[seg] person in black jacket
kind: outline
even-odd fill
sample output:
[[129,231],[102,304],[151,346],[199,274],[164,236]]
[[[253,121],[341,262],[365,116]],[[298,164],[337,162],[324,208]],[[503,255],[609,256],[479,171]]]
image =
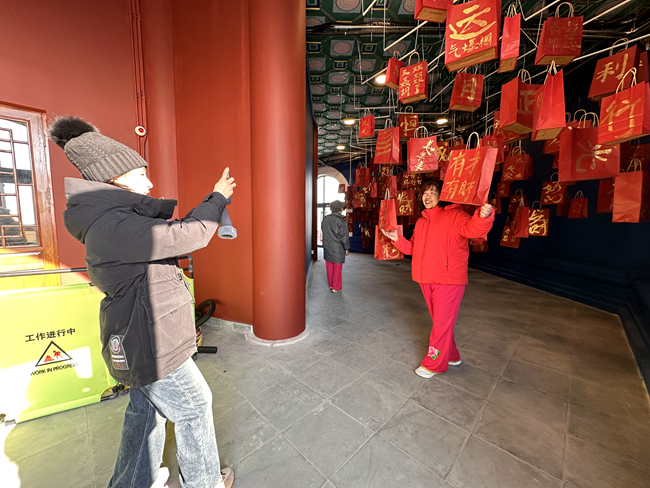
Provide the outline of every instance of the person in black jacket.
[[93,126],[78,118],[60,116],[50,127],[50,138],[64,149],[66,156],[81,172],[84,179],[65,178],[67,204],[64,217],[66,229],[85,246],[88,273],[92,282],[105,296],[100,305],[100,334],[103,357],[112,376],[118,381],[130,387],[130,400],[126,411],[117,461],[108,488],[147,488],[156,481],[163,454],[166,419],[174,422],[181,484],[185,488],[230,487],[235,475],[229,467],[221,471],[212,416],[212,395],[208,385],[191,358],[196,348],[193,300],[176,258],[207,246],[217,229],[227,202],[236,185],[227,167],[211,193],[182,220],[170,220],[177,202],[146,196],[152,186],[146,175],[147,162],[134,150],[99,133]]
[[342,267],[346,257],[349,253],[350,245],[348,227],[342,212],[344,208],[344,203],[340,201],[336,200],[330,203],[331,214],[324,217],[321,225],[323,240],[324,257],[326,261],[326,266],[329,286],[332,293],[340,292],[342,288]]

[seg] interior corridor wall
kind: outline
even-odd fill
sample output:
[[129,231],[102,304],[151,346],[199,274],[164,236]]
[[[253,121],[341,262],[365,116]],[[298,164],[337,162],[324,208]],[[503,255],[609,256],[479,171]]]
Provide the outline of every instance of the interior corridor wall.
[[[2,0],[0,6],[2,13],[2,40],[0,48],[0,103],[39,111],[46,114],[48,123],[57,115],[74,115],[84,118],[99,127],[103,133],[135,149],[137,145],[134,91],[133,62],[128,0],[117,0],[110,2],[90,2],[82,0],[32,0],[28,2],[17,2]],[[62,213],[66,205],[63,182],[65,177],[80,178],[80,173],[67,159],[60,148],[49,141],[49,149],[59,255],[62,267],[85,267],[83,246],[70,236],[63,225]]]
[[248,6],[248,1],[172,0],[172,21],[175,91],[175,102],[180,210],[183,215],[210,193],[227,165],[237,184],[232,202],[228,209],[239,236],[234,240],[213,239],[208,247],[194,253],[197,301],[212,298],[217,302],[216,316],[224,319],[251,324],[253,319],[252,239],[265,237],[252,235],[251,159]]
[[[311,96],[310,92],[307,88],[306,94],[305,134],[306,146],[306,152],[305,156],[306,164],[305,189],[305,258],[306,262],[305,271],[306,275],[308,275],[312,262],[313,230],[313,208],[316,204],[314,192],[315,164],[315,136],[314,138],[315,124],[312,113]],[[307,75],[306,72],[306,86],[309,86]]]

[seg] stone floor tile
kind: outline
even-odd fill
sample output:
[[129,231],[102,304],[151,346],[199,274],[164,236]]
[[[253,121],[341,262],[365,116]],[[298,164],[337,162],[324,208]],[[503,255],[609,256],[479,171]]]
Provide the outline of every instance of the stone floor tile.
[[249,402],[244,402],[222,412],[220,416],[214,417],[215,430],[221,463],[225,466],[232,466],[252,453],[274,438],[279,436],[278,432]]
[[316,362],[322,357],[321,353],[305,344],[302,341],[298,343],[284,346],[271,352],[270,355],[274,362],[292,373],[295,373],[304,370]]
[[285,438],[323,474],[329,478],[340,469],[372,434],[372,430],[368,429],[331,404],[323,406],[292,425],[285,433]]
[[472,435],[462,451],[447,480],[456,488],[561,488],[561,481],[522,461],[510,454]]
[[394,393],[408,398],[427,381],[414,373],[414,369],[396,361],[386,358],[377,366],[364,376]]
[[[78,438],[88,432],[88,425],[86,407],[82,407],[47,416],[27,421],[21,422],[12,427],[4,442],[4,452],[6,456],[15,462],[47,450],[60,444],[73,437]],[[103,410],[112,412],[119,417],[119,409],[114,406],[105,406]]]
[[647,488],[650,475],[650,470],[647,465],[641,465],[621,457],[610,451],[569,435],[567,446],[565,465],[564,478],[577,488],[611,488],[615,487],[636,488]]
[[346,367],[360,374],[364,374],[375,366],[374,357],[374,352],[355,343],[352,343],[330,354],[329,358],[334,360]]
[[544,346],[538,345],[534,346],[522,341],[514,355],[514,359],[545,367],[566,374],[570,374],[572,369],[572,358],[571,354],[557,350],[552,345]]
[[344,411],[372,430],[377,431],[398,409],[404,403],[404,399],[365,377],[362,377],[349,385],[331,398],[332,402]]
[[257,410],[277,429],[282,431],[321,404],[324,400],[320,395],[300,381],[292,377],[264,390],[250,395],[250,401]]
[[462,389],[442,381],[438,381],[438,379],[435,375],[433,378],[428,380],[427,384],[416,393],[412,398],[416,402],[423,407],[441,417],[468,431],[472,431],[476,423],[480,417],[480,413],[486,404],[487,400]]
[[350,344],[350,341],[338,335],[332,333],[327,330],[313,329],[307,338],[302,341],[303,344],[314,350],[319,354],[327,356],[344,347]]
[[326,480],[303,456],[284,439],[277,438],[270,442],[234,466],[236,488],[321,488]]
[[488,371],[497,375],[501,375],[510,361],[512,356],[506,353],[495,351],[471,344],[466,343],[458,346],[459,351],[463,362],[466,362],[474,366]]
[[291,375],[286,370],[269,358],[263,357],[248,363],[236,365],[225,371],[223,375],[235,388],[245,396],[252,394],[287,379]]
[[409,456],[379,437],[375,436],[332,478],[335,488],[393,488],[398,487],[421,488],[439,488],[444,483],[442,479]]
[[93,469],[94,474],[96,478],[113,473],[120,445],[122,429],[122,419],[116,421],[110,426],[107,425],[105,429],[99,430],[93,430],[89,432],[89,443]]
[[327,330],[346,339],[350,341],[355,341],[357,342],[364,337],[372,333],[373,329],[361,325],[348,322],[345,322],[337,326]]
[[210,384],[211,389],[213,393],[212,398],[212,408],[214,416],[218,416],[224,411],[242,402],[247,401],[244,397],[224,376],[220,376],[215,381]]
[[[112,429],[117,425],[121,426],[124,419],[124,413],[129,403],[129,394],[124,392],[120,396],[114,399],[107,400],[94,404],[85,407],[89,431],[105,431],[108,429]],[[59,432],[59,435],[63,434]]]
[[441,477],[445,479],[458,457],[459,453],[469,434],[468,432],[447,421],[425,409],[413,400],[409,400],[387,423],[379,432],[380,436],[405,452]]
[[648,393],[635,362],[624,361],[598,361],[596,358],[574,355],[571,370],[571,375],[581,379],[594,382],[606,387],[619,390],[619,391],[638,396],[644,396]]
[[502,376],[512,382],[522,383],[542,391],[565,398],[569,398],[569,393],[571,381],[570,376],[539,366],[529,363],[521,362],[513,359],[508,365]]
[[365,336],[356,341],[360,345],[372,351],[376,355],[385,356],[389,356],[403,348],[409,347],[400,338],[396,338],[380,331],[376,331],[371,334]]
[[331,313],[324,312],[310,317],[307,320],[310,325],[324,329],[328,329],[339,325],[347,321],[342,318]]
[[475,435],[509,452],[518,458],[525,461],[557,478],[562,477],[565,436],[563,431],[557,430],[505,407],[489,402],[482,415],[474,431]]
[[390,318],[384,316],[380,316],[374,313],[366,313],[350,319],[349,321],[362,326],[370,328],[374,330],[378,330],[394,322],[394,320]]
[[566,426],[568,407],[568,402],[566,399],[537,390],[525,384],[512,382],[507,380],[502,380],[497,386],[494,392],[490,398],[490,401],[512,409],[522,414],[560,431],[565,432]]
[[331,359],[326,357],[316,363],[302,372],[296,374],[297,378],[323,396],[328,397],[339,391],[360,376],[359,374],[352,370]]
[[498,376],[486,370],[477,367],[467,362],[463,361],[459,366],[449,366],[447,372],[436,377],[437,380],[449,383],[453,385],[485,398],[489,398],[495,387],[498,381]]

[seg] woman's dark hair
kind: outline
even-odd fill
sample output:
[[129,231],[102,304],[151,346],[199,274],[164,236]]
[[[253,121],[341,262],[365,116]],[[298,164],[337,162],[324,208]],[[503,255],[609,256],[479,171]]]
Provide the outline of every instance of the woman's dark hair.
[[[443,183],[440,179],[432,177],[425,177],[420,186],[420,194],[423,195],[425,191],[426,191],[432,188],[436,188],[439,194],[442,192]],[[437,207],[443,208],[452,204],[451,202],[438,201]]]

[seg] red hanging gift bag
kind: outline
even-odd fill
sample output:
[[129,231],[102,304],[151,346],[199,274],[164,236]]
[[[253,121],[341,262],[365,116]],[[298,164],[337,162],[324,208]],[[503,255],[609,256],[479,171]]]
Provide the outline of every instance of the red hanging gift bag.
[[514,231],[510,224],[511,223],[507,220],[505,224],[501,240],[499,245],[506,247],[515,248],[515,249],[519,248],[520,242],[520,238],[514,236]]
[[598,140],[599,144],[615,144],[650,135],[650,87],[647,82],[636,84],[636,69],[632,68],[626,74],[632,74],[632,86],[626,90],[621,90],[626,77],[620,81],[615,94],[602,99],[601,103],[599,135]]
[[[399,140],[399,128],[389,127],[378,132],[376,144],[374,163],[376,164],[393,165],[401,165],[401,148]],[[391,124],[390,119],[386,119],[386,124]]]
[[532,158],[527,154],[523,153],[520,147],[516,147],[517,151],[512,151],[510,156],[505,157],[504,167],[502,175],[502,182],[509,181],[518,181],[528,179],[532,174]]
[[650,218],[650,213],[649,209],[650,203],[648,188],[650,187],[650,173],[643,171],[633,171],[635,172],[622,173],[615,178],[612,217],[613,222],[621,222],[636,223],[648,221]]
[[599,189],[597,203],[597,213],[613,213],[614,189],[615,178],[601,180],[599,184]]
[[376,183],[372,183],[371,186],[370,197],[373,198],[378,198],[378,184]]
[[469,149],[469,139],[466,149],[452,151],[449,165],[440,198],[443,201],[480,206],[487,202],[489,191],[491,184],[497,153],[497,149],[481,147],[478,133],[474,132],[477,138],[477,148]]
[[568,213],[568,218],[588,218],[588,199],[584,197],[582,191],[578,191],[575,196],[575,198],[570,200],[569,212]]
[[510,183],[511,182],[507,181],[505,182],[501,182],[497,184],[497,196],[500,198],[506,198],[510,196]]
[[520,205],[516,209],[512,226],[513,227],[514,237],[523,238],[528,238],[529,234],[529,223],[530,209],[526,206]]
[[516,78],[507,83],[502,86],[501,101],[499,115],[500,124],[503,129],[509,131],[522,135],[532,132],[535,100],[535,90],[543,86],[531,83],[530,75],[527,70],[522,69]]
[[369,138],[373,138],[375,134],[375,119],[373,115],[368,115],[359,120],[359,133],[358,138],[360,139]]
[[380,205],[379,220],[379,228],[384,230],[389,231],[397,230],[397,216],[395,200],[394,198],[390,198],[390,195],[387,189],[384,200],[383,198]]
[[[574,17],[573,5],[568,2],[564,2],[557,7],[555,17],[548,17],[543,25],[535,60],[535,65],[551,65],[552,63],[563,66],[568,64],[581,54],[581,49],[583,22],[583,16]],[[569,17],[559,17],[559,11],[561,6],[566,4],[570,7]]]
[[453,0],[416,0],[414,14],[414,19],[419,20],[438,23],[444,23],[447,17],[447,7],[453,4]]
[[[435,137],[427,137],[428,133],[426,128],[422,127],[416,130],[414,137],[407,142],[407,166],[409,174],[416,173],[430,173],[438,170],[438,145]],[[421,138],[416,138],[420,129],[423,129],[425,137]]]
[[[399,87],[398,94],[398,100],[403,104],[411,103],[428,98],[428,64],[426,60],[400,69]],[[409,58],[415,54],[419,58],[419,53],[415,52]]]
[[562,183],[558,181],[552,181],[553,176],[559,176],[558,172],[551,175],[551,181],[544,183],[542,187],[541,198],[541,205],[555,205],[564,203],[567,199],[567,183]]
[[535,100],[533,114],[533,128],[532,141],[552,139],[559,135],[562,129],[566,127],[565,110],[564,83],[562,70],[558,71],[555,64],[551,64],[545,83],[535,91]]
[[415,195],[415,190],[405,190],[397,192],[397,200],[396,204],[397,210],[397,216],[401,217],[404,216],[409,216],[413,215],[414,211]]
[[399,60],[398,56],[399,52],[395,51],[392,58],[390,58],[388,62],[388,66],[386,72],[386,78],[385,85],[392,89],[397,90],[399,87],[400,74],[400,70],[404,67],[404,62]]
[[527,138],[527,134],[520,134],[508,130],[503,128],[500,121],[501,115],[500,114],[500,110],[494,112],[493,124],[494,126],[494,135],[502,136],[505,144],[519,141]]
[[449,5],[447,13],[447,22],[445,36],[445,64],[450,72],[477,64],[496,59],[498,55],[498,46],[501,10],[501,0],[475,0],[461,4]]
[[501,73],[511,71],[515,69],[519,55],[520,47],[521,14],[516,14],[515,4],[511,4],[508,11],[508,15],[515,14],[504,18],[501,46],[501,54],[498,72]]
[[502,210],[501,203],[501,199],[497,196],[496,192],[494,192],[490,195],[489,199],[489,203],[493,207],[496,214],[500,214]]
[[[375,250],[374,257],[378,260],[387,260],[404,259],[404,255],[393,245],[393,241],[384,235],[381,231],[379,226],[375,226]],[[399,235],[403,235],[403,225],[398,225],[395,230],[397,230]]]
[[633,170],[650,171],[650,144],[631,144],[631,142],[625,142],[620,144],[621,160],[621,169],[627,171]]
[[[598,60],[590,88],[588,98],[594,101],[598,101],[607,96],[611,96],[616,92],[618,84],[623,78],[629,69],[633,67],[637,64],[639,53],[638,49],[636,45],[628,48],[628,43],[627,39],[622,39],[615,42],[609,52],[609,56]],[[622,40],[625,46],[624,50],[614,54],[613,51]],[[623,89],[629,89],[632,79],[623,84]]]
[[[402,114],[398,116],[399,135],[400,139],[408,139],[414,137],[414,133],[418,126],[418,114]],[[412,107],[407,107],[407,109],[410,108],[412,112]]]
[[529,227],[528,232],[529,236],[548,236],[548,228],[550,220],[550,209],[534,209],[534,203],[541,203],[538,201],[533,203],[533,205],[530,210],[529,217]]
[[356,168],[355,173],[355,183],[354,181],[355,186],[365,186],[369,184],[371,179],[370,173],[370,169],[360,165]]
[[505,159],[505,150],[504,141],[502,136],[489,135],[489,131],[485,136],[481,138],[481,143],[486,146],[497,149],[498,151],[496,159],[496,164],[504,163]]
[[475,111],[481,106],[484,81],[484,75],[472,74],[462,72],[458,72],[455,77],[449,106],[450,110],[455,110],[460,111],[471,112]]
[[338,185],[338,193],[345,193],[346,189],[346,185],[342,183]]

